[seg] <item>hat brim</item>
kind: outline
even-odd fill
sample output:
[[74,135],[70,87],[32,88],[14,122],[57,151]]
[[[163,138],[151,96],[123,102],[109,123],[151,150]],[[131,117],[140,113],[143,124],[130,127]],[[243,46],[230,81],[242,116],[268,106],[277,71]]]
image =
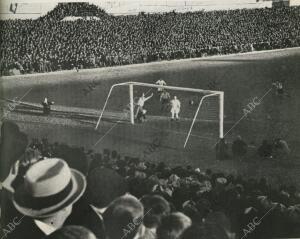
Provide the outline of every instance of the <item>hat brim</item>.
[[36,218],[43,218],[48,217],[69,206],[75,203],[83,194],[85,190],[87,185],[85,177],[82,173],[74,169],[71,169],[72,177],[71,176],[72,184],[72,188],[69,194],[62,200],[58,203],[57,203],[53,206],[37,210],[38,209],[34,209],[33,210],[34,206],[26,205],[22,203],[22,197],[26,197],[25,191],[21,187],[15,191],[13,199],[13,203],[16,209],[21,213],[26,216]]

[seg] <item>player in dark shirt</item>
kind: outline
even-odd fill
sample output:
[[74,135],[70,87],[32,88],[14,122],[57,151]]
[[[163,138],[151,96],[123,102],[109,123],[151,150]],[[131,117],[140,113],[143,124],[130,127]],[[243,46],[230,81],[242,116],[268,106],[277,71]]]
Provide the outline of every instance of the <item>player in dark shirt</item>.
[[170,96],[169,92],[168,92],[165,90],[164,89],[160,96],[161,105],[161,109],[162,111],[166,110],[170,102]]
[[147,110],[143,109],[139,111],[136,118],[137,122],[140,123],[144,122],[146,120],[146,116]]
[[54,103],[53,101],[48,101],[48,100],[46,97],[42,103],[43,109],[43,114],[45,115],[49,115],[51,111],[51,105],[55,104]]

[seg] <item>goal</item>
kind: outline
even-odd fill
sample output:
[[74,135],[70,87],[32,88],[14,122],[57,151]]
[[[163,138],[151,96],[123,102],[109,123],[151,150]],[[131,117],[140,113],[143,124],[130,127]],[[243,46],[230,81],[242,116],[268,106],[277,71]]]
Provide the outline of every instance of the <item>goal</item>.
[[[197,120],[201,115],[201,109],[206,108],[205,112],[214,110],[214,113],[217,113],[214,120],[218,122],[218,134],[219,138],[223,138],[224,109],[224,91],[217,91],[201,89],[183,87],[173,86],[163,86],[154,84],[138,82],[125,82],[112,85],[109,92],[102,109],[96,125],[94,130],[97,130],[107,106],[107,104],[113,91],[117,87],[128,87],[129,93],[128,92],[129,98],[129,120],[131,124],[135,124],[134,110],[135,102],[136,97],[134,97],[134,87],[141,87],[159,89],[163,89],[172,91],[189,92],[200,97],[200,100],[196,101],[198,105],[193,112],[193,114],[191,117],[191,123],[185,139],[184,147],[186,147],[188,141],[191,135],[194,125]],[[209,120],[208,118],[202,119],[203,120]],[[213,105],[209,104],[214,101]],[[198,115],[200,111],[200,116]]]

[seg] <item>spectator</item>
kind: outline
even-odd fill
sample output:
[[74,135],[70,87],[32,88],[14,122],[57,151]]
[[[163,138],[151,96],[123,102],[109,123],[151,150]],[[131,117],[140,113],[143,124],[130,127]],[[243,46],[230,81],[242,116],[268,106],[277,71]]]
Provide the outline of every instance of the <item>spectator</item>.
[[237,139],[233,141],[232,148],[232,152],[234,157],[241,159],[241,157],[244,157],[246,155],[247,151],[247,145],[244,140],[240,137],[242,136],[237,136]]
[[96,239],[96,237],[92,232],[85,228],[81,226],[65,226],[67,227],[63,227],[57,230],[53,233],[48,236],[47,236],[43,239]]
[[227,235],[229,239],[234,239],[235,237],[235,233],[232,233],[231,224],[230,219],[222,212],[211,212],[207,217],[206,222],[209,223],[216,224],[223,228]]
[[217,224],[211,223],[203,223],[205,224],[199,226],[197,225],[193,225],[184,232],[182,236],[182,239],[229,239],[225,232],[223,228]]
[[73,212],[68,219],[67,222],[70,225],[75,224],[84,226],[90,230],[96,235],[98,239],[105,238],[104,224],[102,216],[108,206],[111,202],[119,197],[124,195],[127,191],[127,186],[125,180],[119,174],[114,171],[110,169],[104,168],[96,168],[91,171],[87,178],[87,188],[86,192],[84,196],[80,202],[81,204],[77,205],[77,210],[73,210]]
[[27,135],[20,131],[18,125],[17,125],[13,122],[8,121],[4,121],[2,125],[1,126],[1,136],[2,138],[0,146],[1,159],[0,162],[0,182],[3,182],[7,177],[12,167],[18,160],[23,154],[25,150],[28,143],[28,140]]
[[82,195],[86,187],[86,179],[81,173],[73,169],[70,169],[67,164],[63,160],[56,158],[50,158],[39,162],[30,167],[30,168],[25,175],[24,183],[18,187],[14,193],[13,202],[18,211],[25,216],[20,224],[12,233],[8,235],[8,238],[34,238],[38,239],[50,234],[63,226],[66,219],[70,214],[72,210],[72,206]]
[[274,143],[274,151],[275,151],[274,153],[276,157],[285,159],[288,158],[288,157],[291,152],[291,151],[286,141],[282,139],[276,139]]
[[263,140],[262,144],[258,149],[258,155],[263,158],[266,159],[274,157],[272,156],[273,154],[273,150],[272,146],[267,140]]
[[[147,239],[175,237],[180,235],[184,238],[232,238],[235,233],[237,238],[243,237],[248,224],[255,218],[262,218],[267,212],[269,220],[263,220],[260,224],[251,234],[247,234],[247,238],[294,238],[299,237],[300,219],[299,209],[300,201],[300,195],[295,186],[281,185],[272,186],[266,178],[258,179],[248,179],[241,176],[227,175],[221,172],[217,173],[211,170],[194,169],[190,166],[185,167],[181,166],[173,168],[164,163],[154,163],[144,162],[138,159],[126,156],[122,159],[117,152],[112,153],[112,149],[105,149],[105,160],[97,160],[97,169],[90,169],[88,177],[88,190],[78,201],[72,197],[51,209],[54,214],[48,212],[48,202],[41,198],[29,200],[24,185],[32,186],[33,182],[32,172],[40,165],[54,163],[65,165],[61,160],[53,158],[38,161],[24,169],[25,181],[21,180],[13,198],[14,204],[21,214],[17,211],[9,210],[11,221],[4,225],[3,232],[7,238],[40,238],[45,236],[39,226],[47,232],[69,225],[75,224],[89,228],[100,238],[142,238]],[[52,144],[45,139],[41,140],[35,139],[27,148],[40,151],[42,155],[57,155],[63,153],[72,162],[73,148],[66,145],[56,143]],[[41,186],[30,192],[36,195],[47,181],[54,181],[44,192],[53,196],[54,189],[66,182],[65,172],[68,171],[66,166],[62,166],[63,170],[49,166],[53,169],[51,175],[44,176],[43,170],[38,170],[36,176],[40,178]],[[82,158],[94,158],[102,154],[80,148]],[[7,227],[8,223],[16,220],[22,218],[22,222],[15,229],[10,232]],[[30,209],[26,211],[20,205],[29,205]],[[128,192],[135,196],[126,195],[126,186],[128,182]],[[69,205],[73,206],[71,215],[69,216]],[[134,196],[141,197],[141,203]],[[16,174],[20,175],[20,170],[16,170]],[[7,203],[5,209],[11,206]],[[13,201],[8,197],[8,202]],[[33,235],[36,231],[37,236]],[[118,175],[116,171],[123,176]]]
[[20,157],[23,155],[28,143],[28,138],[26,134],[20,131],[18,125],[13,122],[8,121],[4,121],[1,126],[0,163],[0,199],[1,207],[0,226],[7,225],[15,214],[15,210],[12,204],[10,199],[14,189],[13,183],[18,176],[19,170],[18,166]]
[[192,223],[191,219],[182,213],[178,212],[169,215],[163,218],[161,224],[157,229],[157,239],[179,239],[184,231],[189,227],[190,227]]
[[178,59],[202,56],[275,49],[300,46],[299,36],[300,32],[298,25],[300,20],[299,7],[254,9],[240,9],[234,10],[186,12],[184,13],[144,14],[121,16],[114,16],[106,14],[103,10],[96,6],[85,2],[77,3],[59,3],[51,12],[35,20],[12,20],[0,21],[0,38],[1,42],[0,67],[1,75],[38,72],[42,72],[77,69],[129,64],[144,63],[153,61]]
[[142,222],[144,214],[144,210],[143,206],[138,199],[130,195],[126,195],[119,198],[112,202],[103,215],[106,233],[107,237],[110,239],[116,239],[125,238],[132,239],[143,232],[142,227],[143,229]]
[[[141,198],[141,203],[143,204],[144,208],[145,214],[143,222],[145,227],[147,228],[146,233],[148,236],[147,238],[156,238],[156,230],[158,226],[160,226],[162,218],[165,216],[169,215],[169,214],[171,210],[169,203],[162,197],[158,195],[146,195]],[[152,234],[152,237],[150,235],[148,234]]]

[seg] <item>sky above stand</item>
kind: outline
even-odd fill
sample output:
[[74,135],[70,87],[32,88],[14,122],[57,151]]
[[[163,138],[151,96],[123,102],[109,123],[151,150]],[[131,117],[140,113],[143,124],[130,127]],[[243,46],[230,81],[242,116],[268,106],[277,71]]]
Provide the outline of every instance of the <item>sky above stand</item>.
[[[1,19],[28,18],[36,18],[47,13],[47,12],[52,10],[58,2],[89,2],[99,6],[104,9],[108,13],[115,15],[121,15],[136,14],[142,11],[151,13],[158,12],[168,12],[174,10],[178,12],[205,10],[209,11],[212,10],[227,9],[246,8],[250,8],[271,7],[271,0],[259,0],[259,3],[255,0],[96,0],[87,1],[81,0],[66,1],[50,0],[1,0],[0,7],[0,15]],[[11,3],[18,3],[17,14],[14,14],[9,11]]]

